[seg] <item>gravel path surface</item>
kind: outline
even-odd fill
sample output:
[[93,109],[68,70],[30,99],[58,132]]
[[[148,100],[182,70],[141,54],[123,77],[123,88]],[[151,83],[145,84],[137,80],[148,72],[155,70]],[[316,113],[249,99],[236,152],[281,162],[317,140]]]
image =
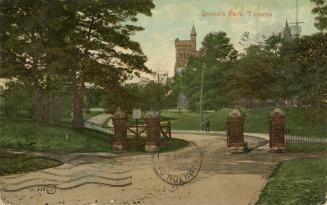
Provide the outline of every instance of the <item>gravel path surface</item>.
[[100,126],[108,119],[112,117],[112,115],[110,114],[102,113],[104,114],[100,114],[93,117],[87,120],[87,122],[95,124]]
[[[169,153],[162,153],[158,156],[144,153],[124,153],[120,154],[90,153],[69,155],[60,158],[66,163],[62,166],[25,174],[6,176],[0,177],[0,193],[1,203],[15,205],[86,205],[133,204],[157,205],[164,204],[178,205],[182,204],[195,205],[203,204],[210,205],[244,205],[255,204],[262,189],[277,163],[289,159],[304,157],[327,156],[327,153],[321,154],[306,154],[268,153],[268,145],[262,146],[246,154],[232,154],[226,147],[225,137],[216,135],[176,134],[174,136],[192,141],[195,146]],[[178,186],[167,183],[154,171],[158,166],[177,171],[183,170],[183,166],[188,163],[199,163],[197,156],[201,156],[201,167],[195,179],[183,185]],[[245,138],[254,144],[261,142],[261,138]],[[158,161],[159,165],[154,162],[154,156]],[[48,184],[56,184],[56,188]]]

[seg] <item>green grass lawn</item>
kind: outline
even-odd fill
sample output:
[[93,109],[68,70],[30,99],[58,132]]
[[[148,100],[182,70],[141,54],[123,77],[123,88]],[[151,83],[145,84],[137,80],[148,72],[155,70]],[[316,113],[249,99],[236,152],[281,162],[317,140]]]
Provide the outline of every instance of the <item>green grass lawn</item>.
[[111,152],[112,136],[109,134],[102,133],[87,129],[78,130],[74,130],[68,127],[42,126],[38,125],[32,121],[28,121],[8,120],[0,119],[0,147],[38,151],[55,152]]
[[327,192],[327,182],[326,178],[327,174],[327,158],[309,158],[311,159],[292,160],[284,162],[279,166],[277,168],[269,180],[261,193],[260,197],[256,204],[257,205],[316,205],[324,200]]
[[318,144],[300,143],[291,143],[287,145],[287,152],[297,153],[310,152],[327,152],[327,143],[323,144]]
[[[283,110],[286,112],[286,128],[294,129],[313,128],[317,131],[317,135],[326,137],[327,123],[317,123],[310,120],[306,115],[304,109],[300,108],[288,108]],[[269,113],[274,109],[272,108],[262,108],[257,110],[247,109],[241,109],[246,115],[246,119],[244,127],[246,132],[250,132],[267,133],[268,127],[268,117]],[[200,126],[200,117],[199,113],[189,112],[182,112],[181,114],[178,112],[162,111],[163,118],[170,119],[172,124],[172,129],[177,130],[199,130]],[[225,123],[229,113],[232,109],[223,109],[217,112],[205,112],[202,119],[206,120],[208,118],[211,122],[211,130],[222,131],[224,130]]]
[[55,160],[38,157],[26,156],[28,155],[15,154],[0,152],[0,176],[5,175],[22,173],[44,169],[58,166],[62,164],[61,162]]
[[[113,135],[89,129],[75,130],[68,127],[44,126],[39,125],[29,120],[15,120],[0,118],[0,148],[10,148],[35,151],[54,152],[58,153],[61,152],[67,153],[80,152],[112,152],[112,136]],[[175,150],[187,146],[188,142],[180,139],[172,139],[168,147],[164,147],[163,150]],[[140,149],[134,149],[132,148],[127,151],[144,151],[144,148]]]

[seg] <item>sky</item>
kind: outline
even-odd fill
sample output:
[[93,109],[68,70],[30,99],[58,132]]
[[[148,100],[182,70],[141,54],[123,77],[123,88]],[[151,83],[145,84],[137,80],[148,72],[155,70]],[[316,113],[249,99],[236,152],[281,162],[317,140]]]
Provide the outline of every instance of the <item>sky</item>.
[[[197,32],[197,48],[201,48],[201,43],[205,35],[211,32],[225,31],[236,49],[240,51],[243,49],[239,44],[241,36],[244,32],[249,32],[254,41],[263,34],[267,34],[280,31],[285,24],[286,20],[291,23],[296,21],[296,0],[154,0],[155,7],[152,11],[152,16],[148,17],[143,15],[139,15],[137,25],[144,27],[146,30],[136,33],[131,39],[140,42],[143,52],[148,56],[148,60],[146,64],[151,70],[163,73],[168,72],[170,77],[174,74],[175,54],[174,40],[177,38],[188,40],[190,33],[193,21]],[[299,22],[305,22],[300,24],[302,35],[308,35],[319,31],[313,26],[314,18],[311,11],[315,4],[309,0],[298,0],[298,10]],[[260,13],[256,17],[254,13]]]
[[[175,53],[174,40],[177,38],[188,41],[193,21],[197,32],[197,48],[201,48],[201,43],[206,34],[212,32],[225,31],[236,49],[242,52],[242,48],[239,44],[241,36],[244,32],[250,32],[253,41],[263,34],[267,34],[280,31],[284,27],[286,20],[291,23],[296,21],[296,0],[154,0],[155,7],[152,11],[152,16],[150,17],[140,14],[138,17],[139,21],[136,24],[145,28],[145,30],[135,34],[132,39],[139,42],[143,51],[148,58],[146,65],[152,70],[161,73],[168,73],[170,77],[174,75]],[[314,18],[311,11],[315,4],[309,0],[298,0],[299,21],[305,23],[301,24],[302,35],[308,35],[319,31],[313,26]],[[244,16],[229,16],[230,10],[235,14],[241,12]],[[263,14],[265,16],[253,16],[254,12]],[[135,78],[131,82],[139,81],[141,79]],[[150,79],[154,76],[144,75]],[[215,12],[216,16],[208,15]],[[226,16],[218,16],[224,14]]]

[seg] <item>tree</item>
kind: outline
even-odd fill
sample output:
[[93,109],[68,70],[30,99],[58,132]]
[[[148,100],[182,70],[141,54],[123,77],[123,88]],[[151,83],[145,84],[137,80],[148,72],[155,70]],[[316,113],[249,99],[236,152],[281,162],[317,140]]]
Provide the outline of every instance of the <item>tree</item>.
[[321,33],[317,33],[310,36],[305,36],[299,39],[298,50],[296,57],[299,65],[298,70],[295,70],[299,80],[297,82],[300,86],[300,90],[299,95],[303,97],[302,102],[310,107],[310,113],[313,118],[317,120],[323,120],[327,119],[326,107],[327,93],[327,57],[326,53],[327,49],[327,34]]
[[85,81],[104,87],[108,84],[118,84],[124,81],[131,75],[137,75],[141,72],[150,72],[144,64],[147,60],[138,42],[131,40],[130,36],[144,28],[132,24],[137,21],[137,15],[141,13],[149,16],[154,5],[151,0],[133,1],[129,2],[116,0],[96,0],[84,1],[58,0],[49,2],[44,0],[18,1],[3,0],[1,4],[1,51],[1,77],[22,79],[33,83],[34,88],[36,120],[41,121],[42,117],[41,100],[41,93],[44,92],[47,96],[50,91],[55,90],[57,94],[69,85],[72,91],[73,117],[72,126],[77,129],[84,126],[82,113]]
[[231,96],[237,103],[241,100],[247,100],[251,101],[256,100],[262,100],[273,99],[275,96],[272,89],[275,81],[275,77],[277,72],[277,62],[278,58],[274,57],[269,53],[261,49],[261,47],[253,45],[246,49],[246,53],[234,64],[233,64],[231,69],[227,75],[227,88],[229,91]]
[[68,12],[75,14],[72,34],[64,37],[69,39],[66,45],[70,53],[74,53],[79,62],[73,66],[70,72],[72,79],[73,109],[73,127],[78,128],[83,127],[82,109],[83,109],[84,82],[88,82],[107,87],[108,82],[116,84],[126,80],[130,74],[139,75],[139,72],[149,72],[148,68],[144,65],[147,59],[143,53],[138,42],[129,39],[135,32],[143,30],[144,28],[130,24],[137,21],[137,15],[141,13],[151,17],[151,9],[155,7],[151,0],[135,1],[130,2],[114,0],[91,0],[76,4],[70,5],[73,9]]
[[229,67],[234,63],[237,58],[238,54],[237,50],[234,47],[226,33],[221,31],[222,32],[213,32],[206,35],[202,43],[202,60],[205,66],[204,73],[204,82],[203,103],[205,109],[219,109],[227,105],[228,101],[226,93],[224,89],[225,85],[225,74]]
[[46,10],[47,6],[45,1],[13,1],[5,0],[0,2],[1,26],[0,38],[1,44],[0,50],[1,60],[0,64],[1,68],[0,78],[1,77],[10,79],[15,78],[23,82],[27,85],[31,83],[33,84],[34,90],[35,117],[38,122],[42,122],[41,95],[41,87],[40,83],[44,70],[44,61],[46,34]]
[[181,93],[181,92],[187,97],[188,103],[188,109],[189,109],[193,111],[198,111],[199,109],[200,90],[201,82],[201,76],[202,62],[198,59],[194,58],[190,58],[188,63],[186,67],[181,73],[181,75],[176,75],[174,79],[174,89],[177,94]]
[[[34,103],[35,119],[40,123],[48,123],[50,115],[50,98],[54,99],[56,105],[55,108],[59,108],[60,102],[59,96],[65,89],[67,80],[63,74],[65,73],[64,66],[60,62],[67,57],[62,53],[62,43],[59,38],[67,34],[70,27],[62,16],[63,11],[60,6],[63,1],[40,1],[36,0],[26,1],[13,1],[3,0],[0,5],[1,21],[1,45],[0,52],[2,57],[0,60],[0,76],[9,79],[16,79],[28,86],[32,84],[34,88]],[[57,124],[60,124],[58,120],[60,115],[60,109],[54,109],[56,117]],[[53,57],[56,52],[57,56]]]
[[176,98],[171,91],[171,86],[169,81],[165,84],[159,83],[154,81],[150,81],[145,84],[139,84],[135,83],[127,84],[123,86],[121,85],[109,87],[106,89],[106,93],[103,97],[104,106],[110,113],[114,113],[118,107],[119,107],[129,113],[131,113],[133,108],[140,108],[143,110],[149,110],[152,108],[159,110],[166,108],[170,108],[176,105],[171,102],[176,102]]
[[240,45],[243,47],[247,47],[249,46],[251,42],[250,41],[250,32],[246,31],[247,32],[242,33],[241,38],[239,42],[239,46]]
[[228,90],[226,90],[226,82],[227,84],[226,74],[230,69],[233,64],[234,63],[223,63],[225,64],[220,64],[214,65],[210,67],[205,68],[205,72],[204,93],[204,98],[203,96],[204,102],[203,101],[205,109],[215,110],[220,109],[224,107],[226,107],[230,104],[230,100],[228,96]]
[[323,0],[310,0],[316,4],[316,7],[312,9],[312,13],[318,15],[315,17],[315,21],[314,23],[315,27],[322,31],[326,31],[327,29],[327,1]]
[[225,78],[225,72],[236,59],[237,57],[237,53],[230,41],[225,32],[212,32],[206,35],[202,43],[201,54],[201,58],[190,58],[185,70],[182,71],[181,76],[177,76],[174,80],[176,81],[175,86],[176,87],[187,96],[189,109],[195,111],[199,109],[202,69],[204,68],[203,97],[203,105],[204,109],[218,109],[226,106],[228,101],[226,93],[224,90]]
[[266,52],[271,52],[273,54],[278,54],[279,51],[282,43],[282,37],[280,33],[278,34],[273,33],[273,34],[268,37],[264,39],[262,46],[264,50],[268,51]]
[[203,62],[204,62],[208,65],[211,65],[219,63],[224,63],[234,61],[237,57],[237,52],[234,48],[232,44],[230,42],[230,38],[228,38],[226,33],[221,31],[222,32],[212,32],[206,35],[202,43],[201,53]]
[[138,108],[138,101],[139,94],[138,96],[139,91],[137,87],[138,86],[131,85],[133,86],[123,86],[119,84],[117,85],[112,85],[105,88],[105,90],[102,101],[104,103],[103,106],[106,110],[107,112],[111,113],[115,113],[118,107],[119,108],[120,108],[126,112],[129,113],[131,112],[134,106]]
[[104,93],[104,89],[100,87],[92,86],[93,87],[89,87],[86,89],[85,100],[84,100],[86,107],[87,110],[90,111],[89,109],[92,108],[97,108],[102,106],[102,101]]

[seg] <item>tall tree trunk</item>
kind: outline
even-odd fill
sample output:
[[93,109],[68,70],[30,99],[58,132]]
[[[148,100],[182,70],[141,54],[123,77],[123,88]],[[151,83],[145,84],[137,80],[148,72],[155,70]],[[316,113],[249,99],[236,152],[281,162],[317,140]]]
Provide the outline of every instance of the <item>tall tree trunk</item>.
[[43,109],[44,107],[43,111],[44,109],[43,116],[43,123],[45,124],[49,124],[50,114],[50,97],[49,95],[45,95],[43,98]]
[[55,124],[57,126],[61,126],[61,108],[60,104],[61,106],[60,97],[56,95],[53,98],[53,107]]
[[73,114],[72,127],[77,129],[82,128],[84,127],[83,114],[83,103],[84,85],[84,81],[79,78],[75,76],[74,75],[72,82],[72,89],[73,103],[72,108],[73,106]]
[[32,68],[32,76],[34,91],[34,109],[35,119],[38,123],[42,123],[42,109],[41,96],[41,92],[40,85],[38,80],[37,71],[36,63],[35,62]]

